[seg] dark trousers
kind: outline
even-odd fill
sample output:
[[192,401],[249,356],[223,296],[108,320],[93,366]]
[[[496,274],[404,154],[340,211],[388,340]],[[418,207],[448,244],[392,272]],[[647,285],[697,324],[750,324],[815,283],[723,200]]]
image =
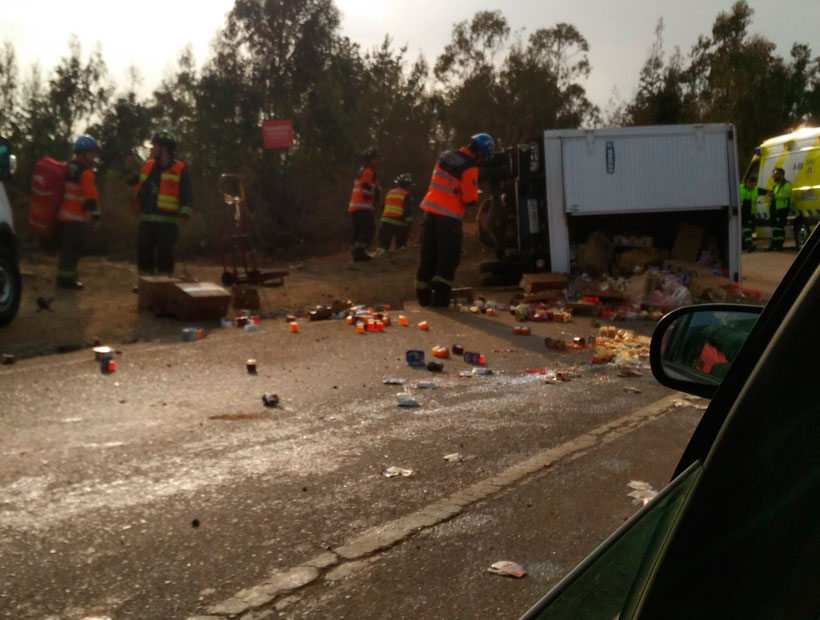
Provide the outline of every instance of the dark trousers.
[[770,214],[772,233],[772,247],[779,250],[783,248],[785,237],[785,231],[788,215],[788,208],[775,209],[773,205],[770,208]]
[[751,205],[744,204],[741,208],[741,221],[743,241],[743,249],[751,249],[753,246],[752,226],[754,221]]
[[403,225],[395,224],[382,220],[379,235],[379,247],[388,250],[394,237],[396,240],[396,248],[398,249],[406,246],[408,234],[408,225]]
[[374,211],[359,210],[351,212],[352,230],[352,237],[351,250],[354,260],[362,257],[369,246],[375,232]]
[[423,224],[420,257],[416,279],[416,291],[419,302],[423,305],[432,305],[442,307],[449,305],[451,291],[455,274],[460,258],[463,237],[461,220],[456,219],[427,212]]
[[78,263],[83,253],[87,226],[86,222],[73,221],[67,222],[59,221],[57,230],[59,238],[59,255],[57,273],[57,280],[75,281],[79,278],[77,269]]
[[173,248],[178,238],[179,232],[178,225],[174,223],[141,221],[138,229],[137,246],[137,262],[138,270],[141,275],[172,275],[174,270],[174,263]]

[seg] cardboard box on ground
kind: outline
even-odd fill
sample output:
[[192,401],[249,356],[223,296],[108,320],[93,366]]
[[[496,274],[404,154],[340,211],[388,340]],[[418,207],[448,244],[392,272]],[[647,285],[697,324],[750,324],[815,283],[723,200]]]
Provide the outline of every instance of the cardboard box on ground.
[[[742,299],[728,279],[717,275],[723,271],[716,242],[703,227],[683,222],[679,225],[672,248],[654,248],[654,238],[647,236],[616,235],[611,239],[601,231],[594,231],[585,242],[577,245],[575,265],[577,272],[584,274],[584,278],[575,278],[569,287],[577,298],[567,304],[575,313],[596,316],[598,311],[593,305],[613,307],[626,304],[667,311],[697,301],[736,301]],[[532,289],[531,274],[526,274],[520,286],[527,292]],[[623,276],[620,280],[611,276]]]
[[182,320],[216,320],[226,316],[231,300],[231,293],[217,284],[206,282],[184,282],[178,278],[163,276],[144,276],[139,279],[138,294],[138,311],[150,311],[159,316],[172,316]]

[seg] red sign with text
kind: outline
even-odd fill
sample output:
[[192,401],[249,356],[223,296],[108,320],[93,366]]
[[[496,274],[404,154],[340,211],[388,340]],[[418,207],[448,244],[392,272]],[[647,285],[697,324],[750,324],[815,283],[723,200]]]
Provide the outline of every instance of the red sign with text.
[[291,120],[268,120],[262,122],[263,136],[263,144],[265,149],[270,149],[287,148],[293,146],[294,140],[292,122]]

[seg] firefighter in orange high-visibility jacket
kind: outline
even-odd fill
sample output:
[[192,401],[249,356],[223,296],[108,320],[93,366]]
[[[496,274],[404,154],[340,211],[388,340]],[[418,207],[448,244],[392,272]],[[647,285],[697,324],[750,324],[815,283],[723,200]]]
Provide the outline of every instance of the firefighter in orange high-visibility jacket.
[[363,164],[358,173],[354,183],[348,207],[352,222],[352,235],[351,252],[353,261],[358,262],[371,260],[371,255],[367,251],[375,231],[375,205],[379,200],[380,189],[376,180],[376,174],[379,155],[378,147],[370,146],[362,155]]
[[478,199],[478,166],[490,158],[496,146],[490,134],[480,133],[472,136],[469,144],[457,151],[449,151],[441,154],[434,168],[428,190],[420,206],[422,210],[426,211],[421,238],[421,249],[415,287],[418,301],[423,306],[448,307],[456,269],[459,263],[462,243],[462,223],[465,212],[465,207],[476,203]]
[[134,209],[140,211],[140,221],[137,240],[137,267],[140,275],[172,275],[175,267],[174,247],[179,235],[179,222],[188,220],[192,212],[193,194],[191,181],[186,165],[175,158],[177,142],[175,135],[166,129],[155,133],[152,140],[151,158],[142,165],[138,178],[131,181],[136,184]]
[[394,237],[396,241],[395,245],[398,250],[406,247],[409,229],[413,221],[413,211],[415,202],[410,190],[413,183],[412,174],[403,172],[394,179],[396,186],[386,192],[384,206],[380,220],[379,241],[377,248],[377,254],[382,254],[388,250]]
[[60,250],[56,278],[56,284],[59,289],[80,290],[84,285],[79,281],[77,267],[82,254],[88,222],[93,218],[96,224],[100,219],[100,211],[98,203],[98,193],[92,168],[99,154],[99,145],[93,137],[87,134],[81,136],[74,142],[73,149],[74,156],[68,165],[62,200],[57,212],[57,226]]

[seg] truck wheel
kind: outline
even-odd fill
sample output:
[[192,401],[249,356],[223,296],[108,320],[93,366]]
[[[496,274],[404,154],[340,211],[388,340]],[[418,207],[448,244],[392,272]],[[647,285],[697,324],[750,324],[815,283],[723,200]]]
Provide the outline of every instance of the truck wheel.
[[0,246],[0,326],[8,324],[16,316],[20,303],[22,291],[22,284],[18,264],[16,258],[11,250]]
[[810,234],[810,229],[806,224],[802,224],[797,227],[795,234],[795,244],[797,249],[800,250],[806,242]]

